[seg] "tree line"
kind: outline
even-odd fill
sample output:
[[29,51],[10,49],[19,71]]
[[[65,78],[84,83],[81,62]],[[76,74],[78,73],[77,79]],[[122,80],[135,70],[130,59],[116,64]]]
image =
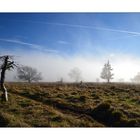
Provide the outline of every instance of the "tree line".
[[[107,63],[105,63],[100,76],[101,78],[107,81],[107,83],[111,82],[109,81],[113,79],[114,74],[112,73],[112,69],[113,70],[109,61],[109,59]],[[81,81],[79,80],[82,79],[81,76],[82,78],[80,69],[76,68],[74,68],[70,71],[69,75],[71,79],[75,80],[75,82]],[[97,79],[97,82],[99,82],[99,79]]]
[[[15,63],[14,58],[14,56],[6,55],[2,56],[0,56],[0,68],[1,74],[0,81],[0,85],[2,93],[2,99],[6,101],[8,101],[8,93],[6,88],[4,84],[5,83],[5,79],[6,71],[11,70],[16,68],[17,70],[17,77],[19,80],[26,81],[29,83],[33,82],[39,82],[37,81],[42,80],[42,76],[40,72],[38,72],[36,68],[33,68],[29,66],[20,66],[20,65]],[[107,83],[111,83],[110,82],[113,78],[114,74],[112,73],[112,69],[113,70],[109,61],[108,59],[107,63],[105,63],[102,69],[102,71],[100,77],[105,80],[106,80]],[[82,78],[80,69],[77,68],[73,68],[68,74],[72,80],[73,79],[77,84],[78,81],[79,83]],[[133,82],[140,82],[140,73],[139,73],[132,79],[130,80]],[[63,82],[63,78],[58,82],[62,82],[61,83]],[[99,79],[97,79],[98,81],[99,83]]]
[[[33,81],[38,82],[36,81],[42,80],[42,76],[40,72],[36,71],[38,70],[29,66],[19,66],[19,65],[15,63],[14,58],[14,56],[6,55],[2,56],[0,56],[0,68],[1,72],[0,85],[2,93],[2,100],[8,101],[8,93],[4,83],[5,83],[5,76],[7,71],[10,70],[15,69],[16,67],[17,71],[17,78],[21,80],[26,81],[29,83],[31,83]],[[108,83],[111,79],[113,79],[113,74],[111,73],[112,69],[110,64],[109,61],[104,65],[104,67],[101,74],[101,78],[106,79]],[[81,79],[81,71],[77,68],[73,68],[75,69],[72,69],[68,75],[77,82]],[[63,82],[63,80],[61,77],[61,82]]]

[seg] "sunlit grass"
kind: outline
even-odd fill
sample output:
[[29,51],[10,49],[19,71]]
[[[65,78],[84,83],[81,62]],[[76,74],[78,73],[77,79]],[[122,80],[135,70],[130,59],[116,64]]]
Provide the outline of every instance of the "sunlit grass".
[[[6,116],[11,115],[13,119],[12,124],[9,122],[4,126],[14,126],[13,123],[15,123],[15,126],[24,127],[94,127],[99,126],[97,127],[106,126],[140,126],[140,89],[139,85],[115,84],[87,84],[83,87],[81,87],[77,84],[65,84],[59,85],[55,84],[48,84],[42,83],[38,84],[36,83],[32,84],[20,83],[10,83],[6,85],[9,92],[9,102],[6,103],[1,101],[0,105],[2,113],[6,113]],[[10,118],[9,116],[5,118]],[[15,121],[17,117],[17,122]]]

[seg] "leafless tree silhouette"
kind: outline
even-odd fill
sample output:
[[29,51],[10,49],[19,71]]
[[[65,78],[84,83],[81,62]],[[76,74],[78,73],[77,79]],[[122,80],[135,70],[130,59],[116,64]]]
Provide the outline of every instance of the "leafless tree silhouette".
[[0,61],[1,63],[0,67],[1,73],[1,79],[0,83],[2,92],[3,92],[2,96],[2,100],[8,101],[8,93],[6,88],[4,84],[5,80],[5,75],[7,70],[15,69],[13,68],[17,66],[16,65],[14,61],[13,60],[13,56],[7,55],[3,55],[5,56],[0,56]]
[[18,67],[17,72],[17,76],[20,80],[27,81],[30,83],[33,81],[38,82],[36,81],[42,80],[41,72],[40,74],[37,70],[37,69],[27,66],[20,66],[22,67]]

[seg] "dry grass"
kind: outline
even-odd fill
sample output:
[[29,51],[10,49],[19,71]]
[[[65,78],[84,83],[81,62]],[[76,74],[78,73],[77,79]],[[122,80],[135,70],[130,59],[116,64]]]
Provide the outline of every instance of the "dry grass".
[[[140,126],[140,85],[118,84],[101,84],[85,83],[84,87],[77,84],[64,84],[60,85],[53,83],[48,84],[46,83],[39,83],[41,84],[36,83],[32,84],[20,83],[7,83],[7,87],[10,94],[10,101],[7,103],[0,103],[1,108],[0,112],[5,114],[0,115],[0,122],[2,119],[3,123],[5,118],[7,123],[4,123],[4,126],[34,127],[100,127],[104,126],[111,127],[115,126],[124,127],[136,127]],[[11,114],[12,122],[8,121]],[[2,117],[6,115],[7,117]]]

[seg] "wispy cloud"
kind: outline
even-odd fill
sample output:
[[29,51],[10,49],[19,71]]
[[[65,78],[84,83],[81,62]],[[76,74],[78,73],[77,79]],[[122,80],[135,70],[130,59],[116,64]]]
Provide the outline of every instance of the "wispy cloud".
[[125,30],[121,30],[110,28],[98,27],[92,26],[82,25],[72,24],[58,23],[54,23],[44,22],[40,22],[38,23],[50,24],[54,25],[65,26],[79,28],[84,28],[97,30],[101,30],[115,32],[125,33],[135,35],[140,35],[140,32],[137,32]]
[[[124,33],[134,35],[139,35],[140,37],[140,32],[138,32],[127,30],[120,29],[110,28],[102,27],[92,26],[86,25],[74,24],[60,23],[56,22],[52,22],[38,21],[29,20],[25,20],[22,22],[29,22],[34,23],[47,24],[59,26],[63,26],[77,28],[83,28],[87,29],[100,30],[114,32]],[[21,21],[21,22],[23,21],[21,20],[14,20],[17,21]]]
[[57,43],[66,45],[70,43],[68,42],[63,40],[59,40]]
[[40,50],[38,51],[43,51],[51,53],[58,53],[58,51],[56,50],[51,49],[47,49],[43,46],[39,45],[26,42],[18,40],[12,39],[10,39],[0,38],[0,41],[12,43],[23,45],[25,45],[33,49]]
[[123,39],[127,39],[127,38],[140,36],[139,34],[132,34],[134,35],[129,35],[121,37],[119,37],[108,39],[105,41],[110,41]]
[[140,36],[140,32],[133,31],[120,29],[113,28],[109,28],[96,26],[85,25],[75,24],[62,23],[54,22],[39,21],[31,20],[13,20],[11,21],[22,22],[28,22],[33,23],[46,24],[50,25],[63,26],[75,28],[77,28],[89,29],[98,30],[107,31],[114,32],[123,33],[132,35],[136,35]]

